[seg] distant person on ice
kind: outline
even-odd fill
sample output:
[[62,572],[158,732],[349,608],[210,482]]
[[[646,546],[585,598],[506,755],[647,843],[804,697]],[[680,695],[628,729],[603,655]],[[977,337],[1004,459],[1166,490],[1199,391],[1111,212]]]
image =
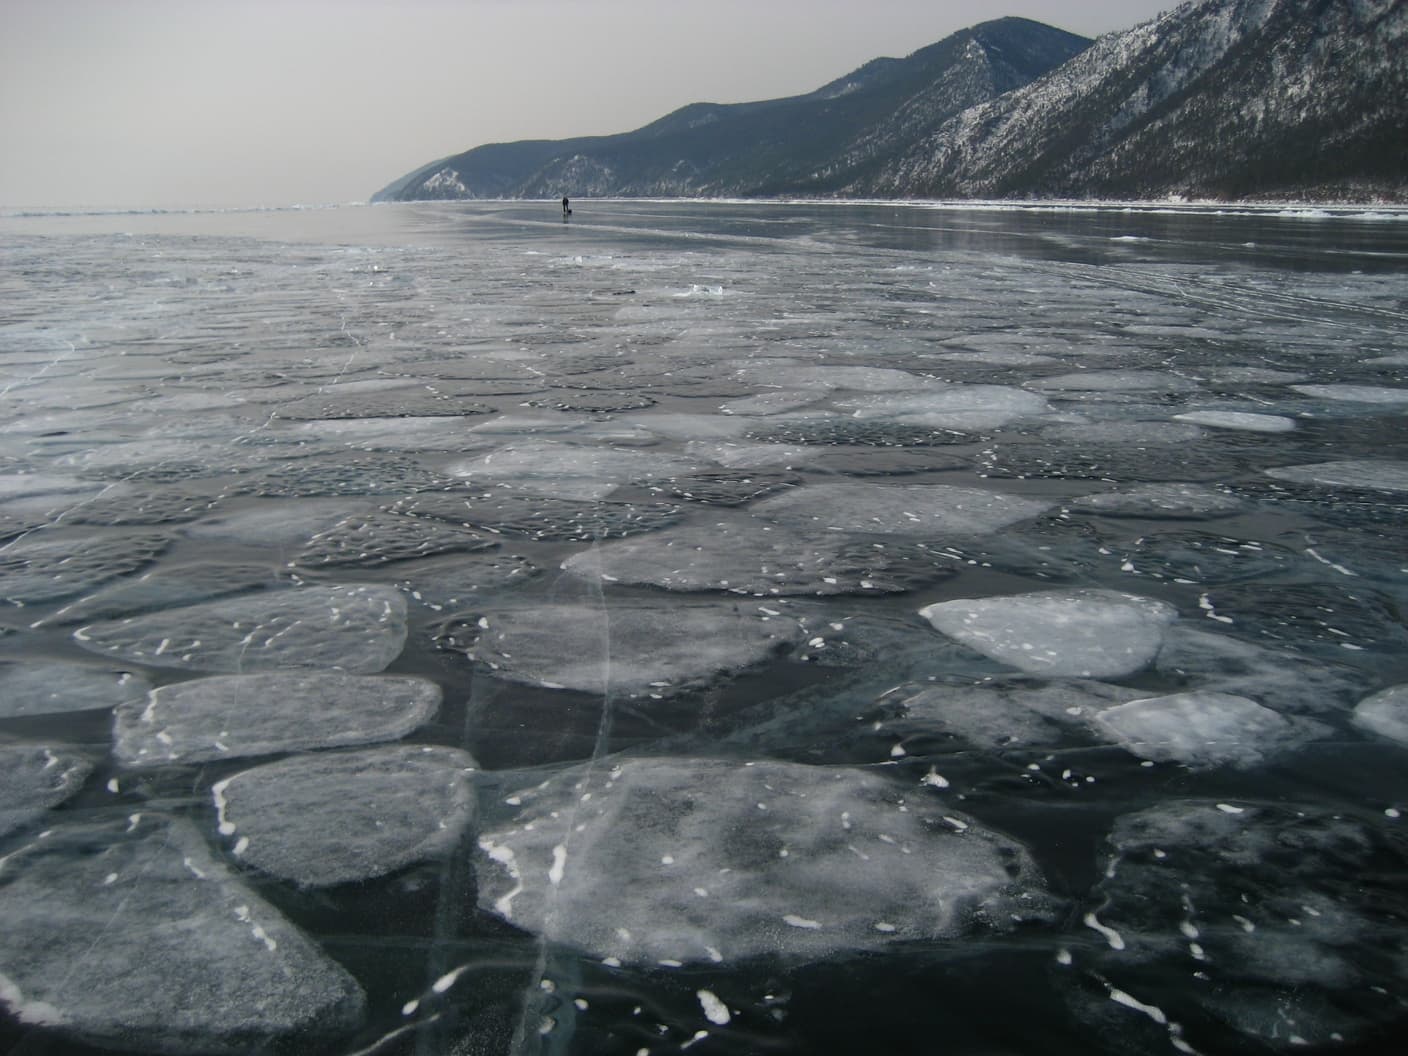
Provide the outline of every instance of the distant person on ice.
[[562,200],[562,207],[564,220],[572,214],[568,197],[564,196]]

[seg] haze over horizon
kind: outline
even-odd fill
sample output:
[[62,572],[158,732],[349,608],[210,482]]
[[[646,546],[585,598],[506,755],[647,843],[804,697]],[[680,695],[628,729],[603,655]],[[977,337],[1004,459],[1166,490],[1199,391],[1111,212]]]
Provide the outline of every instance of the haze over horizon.
[[988,18],[1019,15],[1091,37],[1130,27],[1176,5],[1169,0],[1011,0],[984,18],[957,0],[881,0],[862,6],[834,0],[779,0],[762,7],[739,0],[719,0],[707,6],[632,0],[482,0],[461,4],[438,0],[394,4],[381,0],[251,0],[235,8],[212,0],[13,0],[6,5],[0,51],[0,208],[126,208],[270,206],[364,201],[379,187],[424,163],[486,142],[627,132],[691,102],[741,102],[806,93],[878,56],[902,56]]

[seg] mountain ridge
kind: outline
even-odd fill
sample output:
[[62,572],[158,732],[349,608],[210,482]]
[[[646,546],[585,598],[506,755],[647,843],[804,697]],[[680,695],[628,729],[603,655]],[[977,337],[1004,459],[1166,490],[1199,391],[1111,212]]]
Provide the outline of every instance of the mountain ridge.
[[1408,200],[1408,62],[1408,5],[1401,0],[1190,0],[1154,19],[1092,41],[1026,19],[1002,18],[963,30],[900,59],[878,58],[806,95],[752,103],[691,103],[635,131],[611,136],[487,145],[422,166],[376,194],[373,201],[436,198],[594,196],[956,198],[1198,198],[1218,200]]
[[[799,182],[823,186],[845,182],[832,163],[848,146],[898,110],[907,107],[922,133],[961,110],[1035,78],[1089,45],[1089,39],[1025,19],[1008,17],[969,27],[901,58],[877,58],[805,95],[736,104],[692,103],[635,130],[614,135],[487,144],[424,165],[377,192],[372,201],[450,198],[556,197],[565,192],[575,195],[712,195],[767,196]],[[938,83],[948,84],[954,95],[920,102]],[[811,174],[830,165],[832,175],[820,180]],[[986,62],[996,52],[1003,55],[1002,62]]]

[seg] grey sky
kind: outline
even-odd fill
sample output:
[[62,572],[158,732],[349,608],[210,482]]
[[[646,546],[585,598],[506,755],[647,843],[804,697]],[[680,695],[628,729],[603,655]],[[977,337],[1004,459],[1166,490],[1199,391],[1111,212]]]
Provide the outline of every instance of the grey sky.
[[268,205],[357,201],[419,164],[486,142],[627,131],[693,101],[732,102],[804,93],[879,55],[903,55],[971,24],[1010,13],[1093,36],[1131,26],[1175,5],[1175,0],[1007,0],[992,8],[966,0],[248,0],[0,0],[0,207]]

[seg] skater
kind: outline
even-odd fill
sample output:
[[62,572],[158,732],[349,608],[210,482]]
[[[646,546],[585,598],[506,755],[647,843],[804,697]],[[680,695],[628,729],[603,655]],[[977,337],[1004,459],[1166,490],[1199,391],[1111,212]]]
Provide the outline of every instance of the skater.
[[565,220],[572,214],[568,197],[564,196],[562,200],[563,219]]

